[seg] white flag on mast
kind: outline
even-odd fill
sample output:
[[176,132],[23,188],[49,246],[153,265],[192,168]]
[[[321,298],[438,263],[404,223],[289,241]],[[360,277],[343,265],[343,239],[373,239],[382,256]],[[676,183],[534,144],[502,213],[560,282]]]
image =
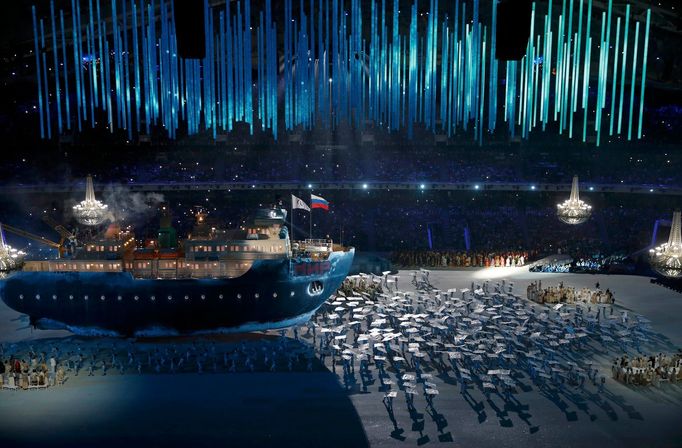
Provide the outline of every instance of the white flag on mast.
[[292,194],[291,197],[292,205],[292,209],[302,209],[310,212],[310,207],[301,199]]

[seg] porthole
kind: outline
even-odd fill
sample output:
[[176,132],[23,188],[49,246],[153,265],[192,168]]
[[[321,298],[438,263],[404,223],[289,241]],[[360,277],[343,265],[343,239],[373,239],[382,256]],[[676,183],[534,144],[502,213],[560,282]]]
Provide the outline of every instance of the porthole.
[[137,301],[139,300],[139,298],[136,294],[136,296],[134,296],[134,300]]
[[167,299],[170,301],[172,300],[172,296],[170,295],[166,297],[168,298]]
[[324,288],[323,282],[315,280],[317,281],[312,281],[308,286],[307,291],[310,296],[315,296],[319,295],[323,292]]
[[223,298],[223,294],[221,294],[217,297],[220,297],[218,298],[222,300]]
[[20,294],[19,297],[20,300],[23,300],[24,299],[24,295],[22,294]]
[[105,296],[103,295],[100,297],[101,301],[104,301],[105,300]]
[[187,295],[185,295],[184,298],[185,300],[189,300],[189,296]]

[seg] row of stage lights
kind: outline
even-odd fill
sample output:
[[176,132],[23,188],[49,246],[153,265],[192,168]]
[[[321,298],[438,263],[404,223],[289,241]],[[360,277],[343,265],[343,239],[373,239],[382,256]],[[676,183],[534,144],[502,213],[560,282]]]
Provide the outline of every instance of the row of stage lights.
[[[371,184],[364,183],[359,185],[363,190],[367,190],[372,188]],[[418,189],[421,190],[428,190],[428,185],[424,183],[420,183]],[[532,184],[528,187],[532,191],[539,191],[537,185]],[[482,188],[481,184],[474,184],[473,190],[481,190]],[[310,183],[306,185],[308,189],[313,189],[314,185]],[[594,185],[587,188],[590,191],[594,191]],[[649,192],[655,192],[654,188],[649,188]],[[252,185],[252,188],[255,188],[255,185]]]

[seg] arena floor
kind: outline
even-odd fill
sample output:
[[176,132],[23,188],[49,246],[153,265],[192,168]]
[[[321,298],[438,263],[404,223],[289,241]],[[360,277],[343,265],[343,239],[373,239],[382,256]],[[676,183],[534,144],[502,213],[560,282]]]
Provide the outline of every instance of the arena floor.
[[[595,352],[593,360],[607,379],[605,396],[572,401],[570,393],[562,397],[550,396],[532,387],[521,395],[519,406],[509,408],[496,396],[489,398],[475,390],[466,399],[455,386],[436,376],[433,380],[441,390],[430,411],[421,395],[415,398],[415,407],[421,415],[417,420],[397,398],[395,405],[395,425],[391,421],[382,402],[383,393],[374,384],[367,392],[357,389],[347,392],[329,364],[316,366],[314,372],[238,373],[107,375],[69,377],[64,386],[38,391],[0,391],[0,443],[14,446],[239,446],[382,447],[407,446],[510,447],[527,446],[580,447],[681,447],[682,439],[682,386],[668,384],[659,388],[628,387],[610,379],[611,356]],[[430,272],[430,282],[440,290],[469,288],[472,282],[507,280],[514,283],[514,291],[524,297],[527,284],[540,278],[547,287],[562,281],[568,286],[593,288],[596,282],[615,293],[617,310],[625,309],[650,319],[653,330],[669,341],[671,350],[682,346],[682,295],[649,282],[645,277],[532,273],[525,268],[492,268],[476,270]],[[30,342],[38,347],[58,343],[69,344],[73,337],[66,332],[31,330],[21,316],[0,303],[0,342],[5,344]],[[408,289],[411,272],[402,271],[400,289]],[[236,343],[234,336],[227,343]]]

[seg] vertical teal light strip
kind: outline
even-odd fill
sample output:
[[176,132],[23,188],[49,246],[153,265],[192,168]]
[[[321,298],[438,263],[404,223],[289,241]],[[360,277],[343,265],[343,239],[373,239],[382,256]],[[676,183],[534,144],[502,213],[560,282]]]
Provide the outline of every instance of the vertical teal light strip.
[[524,111],[526,123],[525,136],[528,137],[528,133],[532,126],[532,117],[534,97],[533,96],[533,72],[535,65],[535,47],[533,43],[533,38],[535,35],[535,2],[533,2],[530,17],[530,36],[528,40],[528,47],[529,51],[528,58],[528,70],[526,82],[526,110]]
[[510,61],[506,61],[505,70],[505,90],[504,113],[504,122],[508,122],[509,105],[510,85]]
[[578,65],[577,63],[579,55],[579,36],[576,32],[573,40],[574,46],[573,52],[575,54],[573,66],[573,74],[571,90],[571,101],[569,113],[569,138],[573,138],[573,126],[575,107],[577,95],[576,93],[577,85],[577,77]]
[[563,56],[563,45],[562,41],[563,29],[563,16],[559,16],[559,20],[557,38],[557,66],[555,80],[555,97],[554,120],[555,122],[557,120],[561,102],[561,84],[560,80],[561,76],[561,71]]
[[568,64],[565,56],[569,51],[568,46],[568,42],[564,42],[562,52],[564,56],[562,59],[561,67],[561,76],[557,76],[557,89],[561,91],[561,97],[559,100],[559,134],[562,134],[566,125],[564,121],[566,116],[564,107],[566,103],[565,98],[566,94],[566,90],[564,87],[564,71],[568,70]]
[[[62,42],[62,58],[63,68],[62,72],[64,75],[65,99],[65,118],[67,130],[71,130],[70,105],[69,94],[68,71],[68,64],[66,44],[66,36],[64,30],[64,17],[63,10],[60,10],[60,22]],[[103,63],[99,64],[103,66]],[[100,54],[102,53],[100,50]]]
[[547,37],[547,43],[548,53],[545,59],[547,62],[543,64],[543,72],[546,72],[546,92],[543,128],[544,131],[546,125],[549,121],[550,111],[550,102],[551,82],[552,62],[553,52],[552,48],[553,36],[553,32],[550,30]]
[[527,45],[525,73],[524,78],[524,96],[522,124],[522,135],[527,138],[531,118],[529,111],[531,110],[532,102],[532,86],[534,58],[534,47],[533,42],[535,14],[535,2],[532,3],[530,30],[530,37]]
[[58,59],[59,54],[57,50],[57,37],[56,18],[54,6],[54,0],[50,1],[52,35],[53,53],[54,72],[55,90],[55,103],[57,111],[58,127],[58,133],[61,134],[62,130],[61,96],[59,72],[59,63]]
[[620,134],[622,127],[622,119],[624,96],[627,53],[628,30],[629,26],[630,6],[629,3],[626,7],[626,11],[624,32],[623,36],[624,36],[623,50],[622,61],[621,73],[620,90],[619,107],[618,122],[617,133]]
[[583,86],[582,107],[587,114],[590,69],[590,55],[588,52],[591,45],[591,26],[592,0],[588,0],[588,8],[586,22],[585,56],[583,65],[584,71],[583,82]]
[[605,48],[604,40],[606,24],[606,13],[602,12],[601,18],[602,20],[601,27],[601,31],[599,43],[599,60],[598,75],[597,79],[598,83],[597,88],[597,101],[595,110],[596,114],[595,119],[595,132],[600,125],[599,116],[600,118],[601,104],[601,96],[603,84],[602,79],[603,81],[604,59],[604,46]]
[[41,62],[40,55],[38,33],[38,29],[35,4],[32,7],[34,41],[34,49],[36,64],[36,82],[38,89],[38,110],[40,126],[40,133],[41,139],[45,139],[45,130],[43,104],[43,98],[41,77],[42,75],[40,63]]
[[[557,113],[561,111],[563,92],[563,78],[565,45],[564,45],[566,29],[566,0],[562,0],[562,9],[559,18],[559,25],[557,37],[557,70],[555,84],[556,85],[555,90],[556,101],[555,110],[555,122],[557,119]],[[562,129],[560,124],[560,133]]]
[[[539,75],[540,77],[539,68],[539,63],[535,64],[534,62],[534,76],[533,99],[533,122],[532,124],[534,128],[537,124],[538,100],[538,89],[540,82]],[[541,47],[541,36],[537,34],[537,39],[536,52],[540,53],[539,52]]]
[[578,23],[578,27],[576,47],[574,60],[573,87],[572,100],[573,98],[572,107],[572,112],[577,112],[578,85],[580,76],[581,52],[582,46],[583,12],[584,1],[580,0]]
[[512,139],[515,135],[515,128],[514,119],[516,103],[516,89],[517,69],[518,61],[510,61],[509,64],[510,69],[511,77],[509,84],[511,87],[509,97],[510,110],[509,113],[509,128]]
[[609,130],[609,135],[613,135],[613,129],[615,112],[617,76],[618,70],[619,47],[620,31],[620,17],[618,17],[616,23],[616,39],[614,57],[612,86],[611,99],[610,119]]
[[566,27],[566,42],[565,61],[563,73],[562,88],[564,93],[562,106],[561,125],[562,131],[566,126],[566,122],[567,120],[566,115],[568,111],[567,108],[570,104],[570,99],[569,80],[571,71],[571,67],[572,51],[573,31],[572,33],[573,19],[573,0],[570,0],[569,7],[568,26]]
[[526,125],[524,134],[527,138],[532,122],[532,114],[531,116],[533,97],[533,71],[535,56],[536,58],[535,51],[532,35],[529,39],[529,49],[527,62],[526,87],[526,100],[524,112]]
[[598,87],[597,100],[595,108],[595,130],[597,135],[596,138],[596,146],[600,146],[602,109],[602,95],[604,88],[604,73],[606,69],[606,46],[605,37],[606,17],[606,13],[602,11],[602,20],[600,44],[599,73],[598,71]]
[[638,139],[641,139],[642,135],[642,130],[643,110],[645,89],[646,79],[646,70],[648,51],[648,47],[650,24],[650,19],[651,11],[649,8],[647,11],[645,34],[644,52],[643,55],[641,79],[640,104],[639,114],[638,131]]
[[588,115],[588,102],[589,80],[589,69],[591,53],[591,49],[592,37],[587,36],[586,42],[585,61],[586,59],[585,68],[585,73],[583,95],[583,107],[584,111],[583,118],[583,136],[582,141],[585,142],[586,140],[587,117]]
[[635,81],[637,62],[637,58],[639,33],[640,23],[636,21],[635,33],[635,37],[633,53],[632,75],[631,84],[631,92],[629,109],[628,126],[628,140],[631,140],[632,132],[632,125],[633,113],[634,101]]
[[547,7],[547,14],[545,17],[545,50],[542,56],[543,59],[542,64],[542,105],[541,109],[542,121],[542,129],[544,132],[549,116],[549,97],[552,67],[552,0],[549,0]]
[[483,36],[481,53],[480,70],[480,97],[479,106],[480,108],[479,113],[478,134],[479,146],[482,146],[483,128],[483,124],[485,97],[485,68],[487,27],[483,27]]
[[491,32],[490,55],[489,91],[488,128],[490,132],[494,131],[496,125],[497,113],[497,80],[498,74],[497,61],[495,53],[496,47],[496,32],[497,10],[497,0],[492,0],[492,17]]
[[[524,108],[525,89],[524,88],[525,84],[526,62],[528,57],[527,55],[522,58],[520,62],[519,81],[519,111],[517,121],[517,125],[522,125],[522,121]],[[523,127],[522,126],[521,132],[523,136]]]
[[[601,100],[601,110],[605,107],[606,96],[606,92],[608,79],[608,72],[609,60],[611,27],[612,7],[612,0],[609,0],[608,6],[607,21],[604,49],[605,55],[605,60],[603,76],[603,84]],[[600,120],[600,126],[601,124],[601,118]]]
[[548,56],[547,45],[548,33],[547,29],[548,23],[548,17],[549,16],[545,15],[544,22],[543,35],[544,41],[544,47],[542,53],[543,62],[542,65],[543,69],[542,71],[541,90],[540,94],[541,98],[540,105],[540,120],[543,125],[543,131],[545,128],[545,117],[544,113],[546,102],[546,73],[550,65],[547,58]]

